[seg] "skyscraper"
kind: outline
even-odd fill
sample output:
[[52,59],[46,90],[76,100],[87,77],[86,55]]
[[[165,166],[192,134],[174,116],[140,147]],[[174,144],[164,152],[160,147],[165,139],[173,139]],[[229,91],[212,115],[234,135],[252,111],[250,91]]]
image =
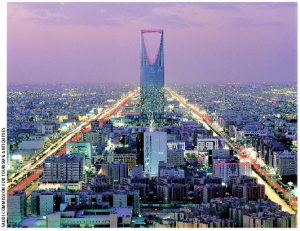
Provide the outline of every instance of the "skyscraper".
[[26,215],[26,196],[24,191],[17,191],[12,195],[8,196],[8,220],[7,218],[8,227],[14,227],[19,224]]
[[86,167],[90,167],[91,166],[92,156],[92,152],[91,143],[89,142],[67,142],[66,145],[66,154],[69,155],[79,155],[84,157],[84,163]]
[[167,133],[165,132],[161,132],[155,131],[157,132],[145,132],[144,135],[144,168],[145,174],[149,175],[150,176],[158,176],[158,172],[159,168],[158,167],[160,161],[168,162],[167,161]]
[[47,183],[77,183],[83,179],[83,173],[84,169],[83,162],[83,158],[82,156],[77,154],[78,155],[63,155],[59,157],[52,156],[47,158],[44,162],[44,168],[42,182]]
[[139,165],[142,165],[143,170],[144,168],[144,133],[142,132],[138,132],[136,138],[137,157],[136,163]]
[[[153,118],[155,119],[162,115],[164,111],[164,63],[163,34],[163,30],[141,30],[141,58],[140,81],[140,101],[142,114],[146,114],[148,118]],[[147,33],[160,33],[160,43],[159,48],[154,60],[150,59],[145,43],[144,36]]]

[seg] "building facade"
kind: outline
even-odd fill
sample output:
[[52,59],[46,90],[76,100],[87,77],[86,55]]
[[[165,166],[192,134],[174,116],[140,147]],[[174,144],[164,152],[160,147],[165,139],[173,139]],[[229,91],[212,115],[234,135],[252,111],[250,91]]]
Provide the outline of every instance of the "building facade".
[[114,181],[119,182],[120,182],[121,177],[128,177],[128,164],[124,162],[120,162],[116,161],[116,162],[109,163],[105,163],[101,164],[101,168],[99,172],[100,175],[106,176],[112,178]]
[[213,163],[213,174],[214,176],[222,178],[223,182],[228,183],[229,178],[232,176],[240,176],[244,175],[249,176],[251,175],[251,164],[248,162],[241,162],[234,160],[229,160],[215,159]]
[[144,135],[144,168],[145,174],[147,174],[151,176],[157,176],[159,168],[158,168],[160,160],[161,161],[167,162],[167,133],[165,132],[161,132],[155,131],[157,132],[145,132]]
[[137,155],[134,153],[125,153],[121,154],[113,154],[113,161],[116,162],[123,162],[128,164],[128,171],[130,171],[131,172],[133,167],[138,163],[136,163]]
[[77,155],[82,155],[84,158],[84,163],[86,167],[90,167],[91,165],[92,154],[91,143],[87,142],[67,142],[66,145],[66,154],[70,155],[79,154]]
[[83,163],[83,157],[78,155],[62,155],[64,156],[56,157],[49,157],[45,160],[44,164],[44,168],[42,182],[45,183],[77,183],[83,179],[84,168]]
[[217,149],[219,149],[219,141],[218,137],[204,137],[200,135],[198,135],[197,140],[197,150],[202,151],[207,151]]
[[[140,99],[141,109],[142,113],[148,116],[158,117],[159,115],[163,114],[164,110],[164,45],[163,30],[141,30],[141,58],[140,81]],[[154,60],[151,60],[147,51],[144,36],[147,33],[159,33],[161,37],[160,38],[160,43],[158,52]]]
[[12,195],[8,196],[7,202],[8,204],[7,223],[8,227],[14,227],[18,225],[26,215],[26,197],[25,192],[21,191],[20,192],[16,192]]

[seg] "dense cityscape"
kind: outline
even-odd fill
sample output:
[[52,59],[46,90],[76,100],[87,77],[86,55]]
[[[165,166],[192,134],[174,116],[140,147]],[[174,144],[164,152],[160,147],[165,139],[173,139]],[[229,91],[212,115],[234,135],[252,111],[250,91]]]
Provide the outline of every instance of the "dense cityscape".
[[[291,84],[267,84],[263,83],[243,84],[234,83],[222,84],[174,85],[166,86],[164,82],[164,30],[141,30],[141,41],[140,86],[130,85],[44,85],[8,86],[8,182],[8,227],[83,227],[162,227],[166,228],[179,227],[297,227],[297,87]],[[144,41],[144,34],[153,33],[160,35],[159,50],[154,60],[150,60]]]

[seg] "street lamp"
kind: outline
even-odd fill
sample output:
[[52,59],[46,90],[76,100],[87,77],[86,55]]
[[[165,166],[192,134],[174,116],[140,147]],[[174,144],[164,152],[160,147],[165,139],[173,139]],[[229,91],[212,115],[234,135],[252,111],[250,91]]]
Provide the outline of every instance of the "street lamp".
[[289,182],[287,183],[288,187],[288,190],[291,191],[293,187],[293,182]]

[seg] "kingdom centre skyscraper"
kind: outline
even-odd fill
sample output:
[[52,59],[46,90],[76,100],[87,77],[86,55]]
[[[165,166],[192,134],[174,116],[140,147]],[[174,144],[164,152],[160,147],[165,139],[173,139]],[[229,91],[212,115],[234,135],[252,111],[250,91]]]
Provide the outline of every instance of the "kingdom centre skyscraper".
[[[164,55],[163,34],[163,30],[141,30],[141,58],[140,81],[140,100],[141,110],[142,114],[146,115],[148,119],[152,118],[155,120],[163,115],[164,109]],[[154,59],[155,60],[150,60],[145,43],[144,36],[147,33],[160,33],[160,42],[159,49]]]

